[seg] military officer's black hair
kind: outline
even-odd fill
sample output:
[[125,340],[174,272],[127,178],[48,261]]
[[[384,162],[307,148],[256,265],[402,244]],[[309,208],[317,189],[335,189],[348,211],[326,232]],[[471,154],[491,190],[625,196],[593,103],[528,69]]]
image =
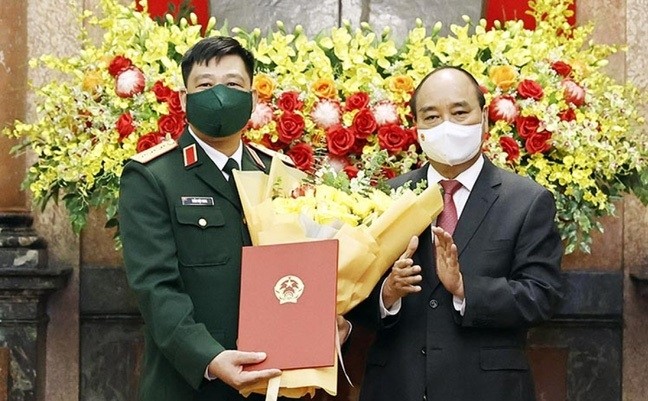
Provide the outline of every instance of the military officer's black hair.
[[226,55],[238,55],[243,61],[251,82],[253,78],[255,63],[255,59],[251,52],[241,46],[237,40],[230,37],[222,36],[203,38],[186,52],[181,61],[181,65],[183,80],[186,87],[189,75],[194,65],[206,63],[213,59],[217,60]]

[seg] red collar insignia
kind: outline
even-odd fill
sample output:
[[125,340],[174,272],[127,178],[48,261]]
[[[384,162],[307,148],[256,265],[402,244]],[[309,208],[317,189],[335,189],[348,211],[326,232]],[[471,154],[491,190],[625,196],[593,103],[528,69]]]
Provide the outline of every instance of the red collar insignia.
[[198,161],[197,156],[196,144],[191,145],[184,148],[183,149],[184,167],[189,167],[196,163]]

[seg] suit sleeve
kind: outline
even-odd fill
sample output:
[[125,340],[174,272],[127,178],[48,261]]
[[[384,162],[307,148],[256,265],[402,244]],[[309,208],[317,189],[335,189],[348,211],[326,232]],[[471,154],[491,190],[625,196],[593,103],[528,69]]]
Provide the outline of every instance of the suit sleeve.
[[121,235],[126,272],[130,286],[135,291],[143,318],[156,346],[193,388],[199,388],[204,377],[205,368],[216,355],[223,351],[224,347],[211,336],[204,325],[195,322],[193,318],[193,303],[184,288],[179,269],[169,207],[158,181],[145,165],[130,161],[125,168],[120,181],[119,214]]
[[464,287],[466,303],[465,315],[461,318],[458,312],[454,318],[463,326],[491,327],[513,327],[529,326],[549,319],[562,299],[562,281],[560,273],[560,266],[563,250],[560,237],[554,223],[556,209],[552,196],[547,190],[541,190],[531,202],[518,234],[511,260],[510,274],[506,277],[492,277],[464,274]]

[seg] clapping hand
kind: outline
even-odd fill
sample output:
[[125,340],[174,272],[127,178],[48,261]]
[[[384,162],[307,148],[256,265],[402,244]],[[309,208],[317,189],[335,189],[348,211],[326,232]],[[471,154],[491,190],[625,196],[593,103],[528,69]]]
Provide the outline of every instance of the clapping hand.
[[450,234],[441,228],[437,227],[432,227],[433,234],[435,235],[436,271],[440,281],[447,291],[460,299],[464,299],[464,292],[463,279],[459,265],[457,248]]
[[401,298],[409,294],[421,291],[421,286],[419,285],[422,280],[421,271],[421,267],[413,264],[412,256],[418,247],[418,237],[413,236],[410,241],[406,250],[394,264],[389,275],[387,277],[383,286],[382,298],[385,308],[389,309],[397,301]]

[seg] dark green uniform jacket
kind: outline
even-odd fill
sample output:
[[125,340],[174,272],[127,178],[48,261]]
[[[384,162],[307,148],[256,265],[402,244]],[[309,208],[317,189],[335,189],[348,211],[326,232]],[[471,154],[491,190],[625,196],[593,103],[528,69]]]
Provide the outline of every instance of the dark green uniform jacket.
[[[250,245],[249,235],[236,195],[218,169],[186,130],[176,148],[145,163],[130,160],[125,167],[121,179],[119,207],[120,227],[125,265],[129,283],[136,293],[145,325],[146,345],[140,383],[140,400],[149,401],[228,400],[243,400],[239,393],[218,380],[208,381],[204,379],[205,368],[214,357],[225,349],[235,349],[238,321],[241,253],[243,245]],[[262,154],[253,155],[247,146],[243,151],[242,170],[260,170],[269,165],[270,157]]]

